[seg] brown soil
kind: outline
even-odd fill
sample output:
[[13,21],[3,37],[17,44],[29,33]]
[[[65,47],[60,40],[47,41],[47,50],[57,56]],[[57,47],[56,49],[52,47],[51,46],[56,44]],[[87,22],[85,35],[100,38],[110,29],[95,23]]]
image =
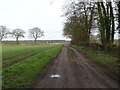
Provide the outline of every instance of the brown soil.
[[[118,88],[118,82],[110,76],[112,74],[108,74],[109,72],[100,67],[84,56],[79,53],[76,49],[72,48],[71,49],[73,52],[74,58],[72,58],[68,57],[67,52],[67,46],[63,47],[61,52],[58,56],[54,61],[53,64],[48,66],[39,76],[35,82],[33,86],[35,88]],[[62,76],[58,78],[50,78],[52,77],[50,76],[54,74],[58,74]],[[107,71],[107,75],[106,73]]]

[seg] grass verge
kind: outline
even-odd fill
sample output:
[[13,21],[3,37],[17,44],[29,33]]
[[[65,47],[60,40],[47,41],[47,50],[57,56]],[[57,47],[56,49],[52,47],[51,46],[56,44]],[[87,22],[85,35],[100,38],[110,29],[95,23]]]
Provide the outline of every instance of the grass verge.
[[78,46],[74,45],[72,47],[76,48],[79,52],[83,54],[92,60],[96,63],[99,64],[99,65],[113,73],[113,74],[118,75],[119,72],[120,74],[119,70],[120,71],[118,67],[119,65],[117,61],[117,57],[112,56],[104,53],[105,52],[92,50],[88,48],[82,46]]

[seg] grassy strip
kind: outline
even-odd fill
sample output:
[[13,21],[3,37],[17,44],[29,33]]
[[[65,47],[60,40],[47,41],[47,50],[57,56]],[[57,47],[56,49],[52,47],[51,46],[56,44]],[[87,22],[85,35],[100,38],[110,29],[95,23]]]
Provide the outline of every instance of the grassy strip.
[[37,74],[41,71],[42,71],[42,69],[46,67],[48,64],[49,63],[55,58],[61,49],[62,46],[60,45],[54,45],[50,47],[47,50],[43,51],[40,52],[33,57],[31,57],[18,63],[15,63],[17,64],[11,66],[11,67],[3,69],[3,88],[26,88],[30,87],[36,77]]
[[75,48],[81,53],[85,55],[98,64],[108,70],[116,75],[118,75],[119,71],[118,73],[119,69],[118,71],[118,63],[117,60],[116,62],[117,58],[110,55],[106,54],[101,51],[96,51],[98,50],[94,51],[96,50],[92,50],[82,46],[74,46],[76,45],[72,46]]
[[73,59],[75,59],[73,51],[69,48],[71,47],[67,47],[67,49],[68,57],[72,59],[69,60],[72,60],[74,63],[75,60]]

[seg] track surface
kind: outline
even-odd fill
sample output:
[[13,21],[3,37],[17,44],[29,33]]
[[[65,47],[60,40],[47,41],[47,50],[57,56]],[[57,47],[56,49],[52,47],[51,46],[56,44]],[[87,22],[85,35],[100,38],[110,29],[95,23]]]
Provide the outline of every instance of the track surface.
[[[52,65],[48,65],[50,66],[44,70],[40,75],[35,83],[34,88],[118,88],[118,84],[117,81],[112,78],[111,77],[109,74],[106,74],[107,71],[101,68],[95,64],[90,60],[85,57],[85,56],[80,54],[76,49],[72,48],[70,49],[74,52],[73,53],[74,58],[72,58],[68,57],[67,50],[67,46],[63,47],[61,52],[58,56],[54,61]],[[51,78],[51,74],[52,75],[54,74],[58,74],[62,77],[56,78]]]

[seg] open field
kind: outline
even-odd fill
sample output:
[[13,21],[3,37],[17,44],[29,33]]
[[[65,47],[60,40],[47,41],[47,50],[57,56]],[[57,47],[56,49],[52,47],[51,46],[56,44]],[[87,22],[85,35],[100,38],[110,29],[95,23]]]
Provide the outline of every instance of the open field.
[[36,77],[37,74],[41,72],[43,68],[47,66],[48,64],[49,63],[57,56],[61,49],[62,45],[56,45],[52,44],[52,45],[32,46],[19,46],[21,45],[15,46],[17,45],[11,46],[12,45],[8,46],[3,46],[2,48],[3,64],[3,88],[10,88],[8,87],[13,88],[14,86],[14,88],[18,87],[22,88],[20,87],[30,87]]

